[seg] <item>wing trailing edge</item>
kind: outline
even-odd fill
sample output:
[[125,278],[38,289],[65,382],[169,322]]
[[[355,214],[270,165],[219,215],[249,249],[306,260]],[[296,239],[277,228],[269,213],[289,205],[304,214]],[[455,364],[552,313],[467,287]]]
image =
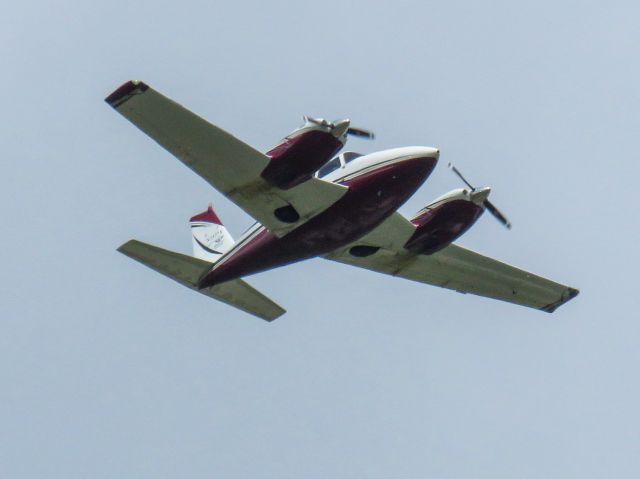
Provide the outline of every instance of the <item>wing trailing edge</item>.
[[453,244],[433,254],[427,255],[414,253],[406,249],[403,245],[411,235],[414,228],[409,221],[402,217],[399,213],[395,213],[371,233],[350,245],[326,255],[326,259],[398,277],[457,291],[461,293],[468,293],[512,303],[551,313],[578,295],[578,289],[548,279]]

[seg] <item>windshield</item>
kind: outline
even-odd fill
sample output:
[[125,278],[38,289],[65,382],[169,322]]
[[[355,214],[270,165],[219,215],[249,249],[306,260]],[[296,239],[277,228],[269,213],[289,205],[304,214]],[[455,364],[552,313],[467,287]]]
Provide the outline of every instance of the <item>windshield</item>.
[[340,164],[339,158],[334,158],[326,164],[318,171],[317,176],[318,177],[323,177],[334,171],[339,168]]
[[362,154],[354,152],[349,151],[342,154],[345,163],[348,163],[359,157],[363,156]]

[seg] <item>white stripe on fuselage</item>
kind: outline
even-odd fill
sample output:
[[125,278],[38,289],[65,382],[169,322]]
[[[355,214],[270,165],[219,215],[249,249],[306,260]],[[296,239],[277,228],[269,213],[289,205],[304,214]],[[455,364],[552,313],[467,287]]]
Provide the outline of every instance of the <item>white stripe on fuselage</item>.
[[402,147],[377,152],[361,156],[342,166],[320,179],[329,182],[335,183],[349,180],[371,172],[388,165],[412,159],[428,157],[437,158],[440,152],[435,148],[427,147]]
[[212,271],[224,263],[253,239],[264,230],[266,229],[264,226],[257,222],[256,222],[243,234],[230,250],[221,256],[217,262],[213,265]]

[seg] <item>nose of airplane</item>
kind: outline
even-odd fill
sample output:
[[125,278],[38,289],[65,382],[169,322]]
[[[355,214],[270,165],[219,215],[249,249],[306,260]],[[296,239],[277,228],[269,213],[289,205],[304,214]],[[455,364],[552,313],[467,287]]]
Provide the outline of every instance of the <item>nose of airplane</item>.
[[437,160],[438,159],[439,159],[440,150],[436,148],[426,148],[426,149],[431,156]]
[[405,147],[391,150],[396,159],[392,167],[396,173],[402,172],[401,176],[405,178],[411,183],[413,179],[420,184],[428,178],[437,164],[439,155],[439,149],[428,147]]
[[438,161],[440,152],[437,148],[427,147],[412,147],[404,149],[403,154],[405,161],[423,163],[427,168],[430,173],[435,167]]
[[437,164],[440,152],[437,148],[420,146],[394,148],[373,153],[365,157],[364,161],[378,169],[387,171],[391,169],[398,172],[403,171],[408,172],[409,176],[415,176],[420,179],[424,180],[429,176]]
[[400,153],[409,157],[416,158],[420,157],[427,158],[431,158],[437,160],[440,152],[439,149],[431,147],[407,147],[398,149]]

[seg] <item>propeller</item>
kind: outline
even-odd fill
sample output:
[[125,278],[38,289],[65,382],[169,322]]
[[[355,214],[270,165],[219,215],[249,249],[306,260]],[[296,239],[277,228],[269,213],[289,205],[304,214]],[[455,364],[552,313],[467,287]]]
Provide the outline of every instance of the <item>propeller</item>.
[[347,130],[347,134],[349,134],[353,136],[358,137],[364,138],[372,140],[375,139],[375,135],[372,131],[360,128],[353,127],[349,127]]
[[[485,198],[482,203],[485,208],[501,223],[507,228],[511,229],[512,225],[510,221],[486,198]],[[476,192],[477,188],[473,186],[469,183],[458,169],[451,163],[447,164],[451,170],[470,188],[472,193]]]
[[346,134],[351,135],[357,137],[368,139],[375,139],[375,135],[372,131],[360,128],[350,126],[350,119],[341,120],[334,122],[330,122],[325,119],[318,119],[311,117],[305,116],[303,120],[319,125],[323,126],[328,127],[332,130],[338,126],[347,125]]

